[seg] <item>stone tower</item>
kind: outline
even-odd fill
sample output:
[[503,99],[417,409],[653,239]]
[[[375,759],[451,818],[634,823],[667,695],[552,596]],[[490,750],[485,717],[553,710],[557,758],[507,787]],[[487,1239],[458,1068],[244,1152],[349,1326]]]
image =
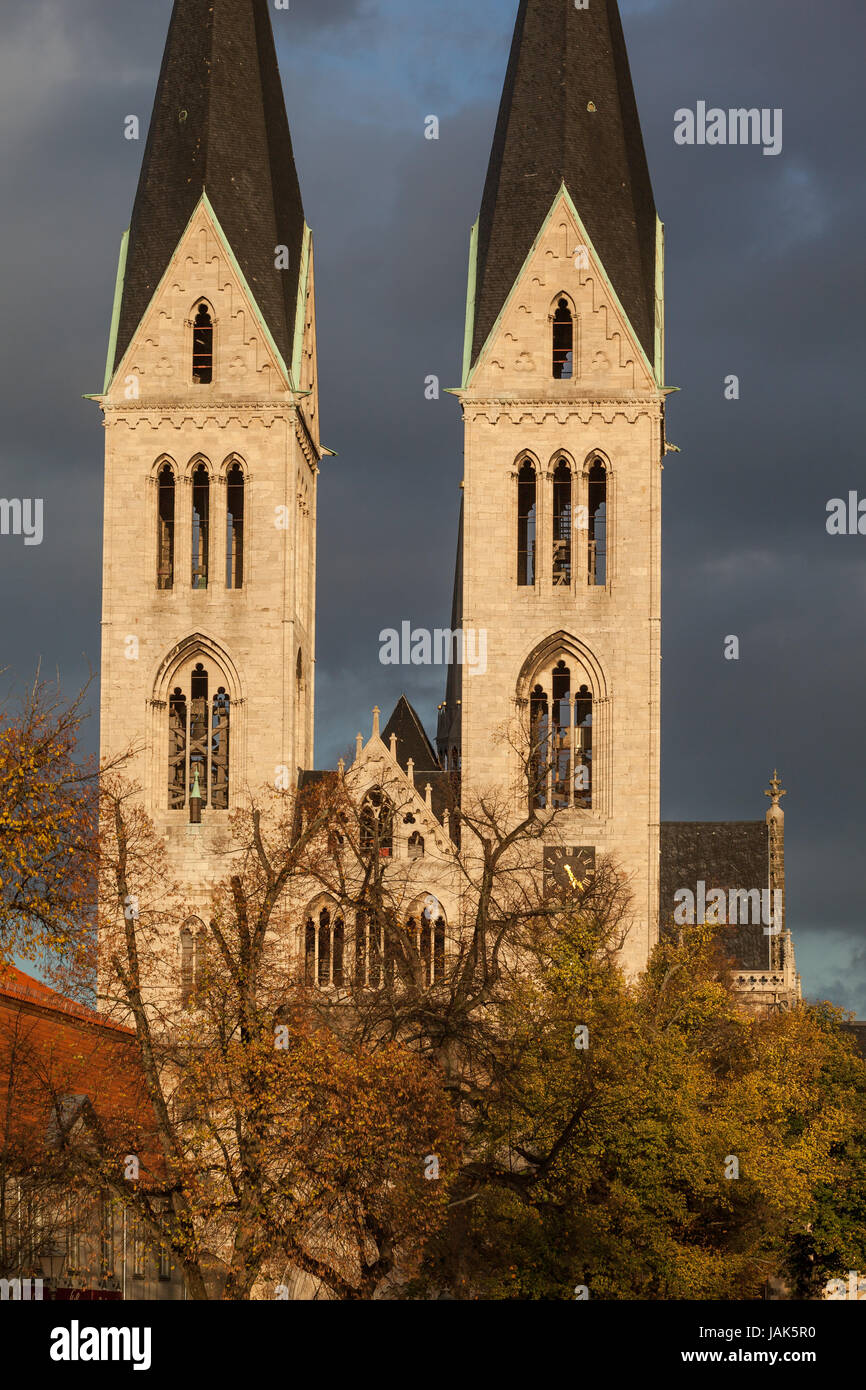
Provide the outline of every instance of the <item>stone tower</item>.
[[[663,230],[656,212],[616,0],[595,0],[583,10],[561,0],[521,0],[479,219],[472,233],[461,403],[465,422],[465,464],[454,622],[487,642],[487,666],[452,668],[437,735],[440,758],[461,769],[462,796],[505,788],[520,812],[529,796],[540,808],[563,808],[557,836],[572,851],[611,855],[627,878],[635,905],[625,964],[640,970],[658,933],[661,470],[664,453]],[[532,749],[534,783],[520,778],[515,732],[522,731]]]
[[175,0],[130,230],[123,239],[103,395],[106,441],[101,734],[103,756],[138,748],[129,774],[142,785],[144,805],[168,843],[173,868],[193,897],[211,878],[210,855],[223,841],[230,811],[263,785],[295,786],[299,770],[313,764],[316,488],[320,458],[312,240],[305,220],[266,0]]

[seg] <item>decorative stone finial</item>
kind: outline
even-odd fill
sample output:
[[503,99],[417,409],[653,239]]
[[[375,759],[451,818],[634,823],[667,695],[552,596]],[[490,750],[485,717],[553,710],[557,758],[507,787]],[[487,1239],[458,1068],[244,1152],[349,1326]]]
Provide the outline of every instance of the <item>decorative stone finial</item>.
[[775,770],[770,785],[770,789],[764,792],[765,796],[772,798],[772,804],[774,808],[779,807],[780,798],[787,795],[787,791],[782,789],[782,785],[779,779],[777,770]]
[[380,710],[377,705],[373,710],[373,728],[372,732],[374,737],[380,736]]
[[338,761],[338,774],[341,780],[344,776],[345,772],[345,760],[341,757]]
[[359,732],[356,737],[356,759],[359,759],[363,750],[363,735]]
[[427,807],[432,810],[432,785],[428,782],[425,788],[425,799]]
[[390,736],[390,753],[393,759],[396,761],[397,755],[397,736],[394,731]]
[[414,787],[414,759],[410,758],[407,761],[407,778]]

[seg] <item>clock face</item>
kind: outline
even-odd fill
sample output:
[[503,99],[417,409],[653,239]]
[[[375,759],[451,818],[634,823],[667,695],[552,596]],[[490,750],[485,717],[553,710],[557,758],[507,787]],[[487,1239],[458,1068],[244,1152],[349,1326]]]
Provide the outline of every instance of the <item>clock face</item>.
[[544,883],[546,892],[554,883],[573,896],[586,887],[588,877],[595,871],[595,847],[549,847],[544,850]]

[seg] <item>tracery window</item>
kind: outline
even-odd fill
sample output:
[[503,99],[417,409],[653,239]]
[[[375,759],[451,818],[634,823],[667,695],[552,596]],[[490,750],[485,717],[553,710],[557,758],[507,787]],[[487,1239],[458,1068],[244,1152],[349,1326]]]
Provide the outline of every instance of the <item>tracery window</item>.
[[392,803],[380,789],[374,789],[365,797],[360,816],[360,835],[361,847],[363,851],[383,857],[391,857],[393,850],[393,826],[394,816]]
[[586,683],[576,689],[572,671],[564,660],[558,660],[539,677],[530,694],[530,801],[535,808],[592,808],[592,743],[593,697]]
[[344,983],[345,932],[343,918],[328,905],[313,910],[307,920],[305,930],[305,984],[309,986],[342,988]]
[[407,922],[407,928],[421,959],[422,983],[425,988],[443,979],[445,972],[445,949],[446,927],[445,917],[437,900],[431,896],[424,900],[424,906],[410,916]]
[[199,661],[174,689],[169,700],[168,803],[171,810],[183,810],[196,789],[203,806],[210,804],[213,810],[228,810],[230,789],[230,738],[231,700],[224,685],[219,685],[215,693],[210,697],[210,674]]

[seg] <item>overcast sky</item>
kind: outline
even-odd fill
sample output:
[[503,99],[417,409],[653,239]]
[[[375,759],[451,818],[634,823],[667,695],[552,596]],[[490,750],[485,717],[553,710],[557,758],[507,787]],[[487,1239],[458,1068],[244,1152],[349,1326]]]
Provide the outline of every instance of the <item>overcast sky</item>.
[[[848,0],[621,0],[657,204],[667,228],[667,383],[683,388],[669,406],[669,437],[683,452],[668,456],[664,480],[663,737],[662,815],[666,819],[755,819],[764,815],[767,778],[777,765],[786,785],[788,912],[806,992],[866,1013],[864,722],[866,536],[828,536],[827,500],[866,488],[862,439],[864,349],[862,52],[866,51],[866,5]],[[424,400],[425,376],[459,384],[469,230],[477,215],[517,0],[296,0],[273,18],[306,211],[316,242],[323,441],[340,454],[322,466],[319,514],[317,766],[331,766],[379,703],[386,716],[404,688],[434,733],[442,671],[379,665],[381,628],[448,624],[463,443],[458,402]],[[0,205],[3,209],[0,494],[45,500],[44,544],[25,548],[21,537],[0,537],[4,664],[10,684],[57,670],[70,693],[98,668],[103,444],[99,407],[80,396],[101,389],[119,240],[128,223],[172,0],[28,0],[0,12]],[[674,111],[697,104],[784,109],[784,150],[772,159],[756,148],[675,145]],[[122,138],[127,114],[141,116],[141,142]],[[726,635],[740,637],[740,661],[723,659]],[[441,140],[424,140],[426,115],[440,117]],[[741,400],[724,400],[724,379],[739,375]]]

